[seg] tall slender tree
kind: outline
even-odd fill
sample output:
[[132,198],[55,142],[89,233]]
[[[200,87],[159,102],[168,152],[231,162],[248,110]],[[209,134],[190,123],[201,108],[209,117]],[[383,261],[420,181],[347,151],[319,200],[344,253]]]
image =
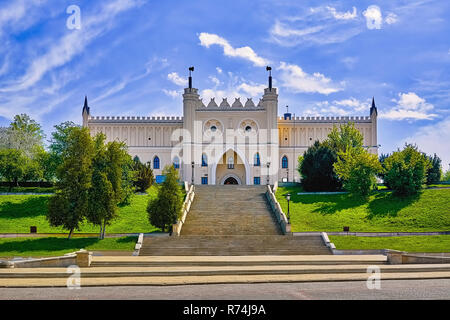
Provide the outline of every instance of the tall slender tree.
[[79,230],[81,222],[87,217],[89,208],[89,194],[92,184],[92,162],[94,151],[94,147],[92,139],[87,128],[75,128],[67,135],[67,146],[62,152],[63,161],[57,170],[58,181],[56,185],[55,195],[50,198],[47,218],[51,226],[60,226],[69,231],[69,240],[75,229]]

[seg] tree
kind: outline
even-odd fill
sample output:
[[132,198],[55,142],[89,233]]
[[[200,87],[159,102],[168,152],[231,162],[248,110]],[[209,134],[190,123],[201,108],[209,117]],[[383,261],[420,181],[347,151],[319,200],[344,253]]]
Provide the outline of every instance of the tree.
[[43,146],[43,140],[45,136],[41,127],[36,121],[32,119],[26,114],[22,114],[20,115],[16,115],[10,125],[2,134],[2,138],[1,140],[4,148],[14,149],[22,151],[26,156],[32,158],[36,150],[36,146]]
[[427,172],[426,184],[428,185],[437,183],[441,180],[442,172],[441,164],[441,160],[435,153],[434,156],[428,156],[428,159],[430,163],[430,166]]
[[344,186],[350,193],[362,196],[367,196],[376,184],[376,174],[383,170],[376,155],[370,153],[365,150],[361,150],[348,148],[346,152],[340,152],[338,155],[338,159],[334,166],[334,168],[337,174],[343,181]]
[[337,156],[335,152],[324,143],[316,142],[308,148],[303,156],[299,169],[299,172],[302,177],[302,184],[305,190],[310,191],[334,191],[342,187],[342,183],[334,171],[333,165],[337,160]]
[[50,140],[49,150],[52,160],[51,160],[54,164],[57,167],[62,164],[63,160],[63,155],[64,151],[68,149],[68,139],[70,132],[80,127],[71,121],[67,121],[53,127],[56,129],[52,132],[52,136]]
[[324,141],[325,145],[327,146],[336,152],[336,154],[340,152],[345,152],[349,149],[355,149],[359,150],[363,149],[363,136],[359,130],[355,128],[354,123],[349,123],[342,125],[338,129],[335,125],[332,130],[329,134],[327,140]]
[[441,181],[450,181],[450,170],[447,170],[442,176]]
[[161,229],[163,232],[169,229],[177,220],[181,212],[183,199],[178,181],[178,171],[172,166],[166,166],[163,171],[163,173],[166,177],[165,181],[161,185],[158,191],[158,196],[154,199],[150,200],[147,209],[149,221],[153,225]]
[[18,187],[18,181],[24,177],[27,170],[27,165],[29,160],[21,150],[13,149],[4,149],[0,151],[0,173],[1,177],[11,183],[9,188],[10,192],[14,185]]
[[148,161],[146,164],[142,164],[139,159],[140,158],[135,157],[133,160],[134,162],[134,167],[136,175],[135,181],[134,183],[138,191],[143,192],[144,192],[153,185],[155,181],[153,171],[151,167],[151,165]]
[[57,227],[61,226],[65,229],[69,230],[69,240],[75,229],[79,230],[81,224],[88,214],[89,206],[89,194],[92,184],[92,161],[94,153],[94,147],[92,139],[87,128],[75,128],[67,135],[67,146],[62,152],[63,163],[57,168],[57,181],[55,193],[49,200],[49,209],[47,214],[47,218],[51,226]]
[[417,193],[422,189],[422,185],[426,180],[426,175],[427,171],[431,166],[426,156],[417,149],[416,145],[406,144],[402,151],[399,150],[395,152],[385,160],[386,173],[385,174],[385,180],[389,185],[396,195],[408,195]]

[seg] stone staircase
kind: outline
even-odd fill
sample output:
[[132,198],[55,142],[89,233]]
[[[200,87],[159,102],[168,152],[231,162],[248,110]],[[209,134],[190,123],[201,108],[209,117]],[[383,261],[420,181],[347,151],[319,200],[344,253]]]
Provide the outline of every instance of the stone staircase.
[[144,256],[243,256],[274,255],[330,255],[331,251],[326,247],[321,237],[317,235],[294,236],[282,234],[267,202],[265,192],[266,186],[196,186],[195,197],[179,237],[145,237],[139,255]]
[[330,255],[331,251],[324,244],[321,236],[296,236],[274,235],[253,235],[245,236],[241,235],[223,236],[191,236],[169,237],[145,237],[139,256],[210,256],[263,255]]
[[181,236],[190,235],[277,235],[281,233],[275,221],[265,195],[266,188],[263,186],[234,186],[230,185],[204,186],[199,185],[195,189],[195,197],[189,213],[181,231]]

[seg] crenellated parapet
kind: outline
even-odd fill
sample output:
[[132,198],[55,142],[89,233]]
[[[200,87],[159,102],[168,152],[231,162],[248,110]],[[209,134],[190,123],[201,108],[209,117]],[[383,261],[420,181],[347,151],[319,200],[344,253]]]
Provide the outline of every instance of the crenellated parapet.
[[177,116],[154,116],[150,117],[130,116],[88,116],[88,123],[108,123],[112,124],[117,123],[172,123],[183,124],[183,117]]
[[278,123],[286,124],[295,123],[339,123],[355,122],[356,123],[369,123],[372,121],[370,116],[326,116],[328,117],[322,116],[316,116],[318,117],[310,116],[304,117],[291,117],[291,119],[286,119],[283,117],[278,117]]

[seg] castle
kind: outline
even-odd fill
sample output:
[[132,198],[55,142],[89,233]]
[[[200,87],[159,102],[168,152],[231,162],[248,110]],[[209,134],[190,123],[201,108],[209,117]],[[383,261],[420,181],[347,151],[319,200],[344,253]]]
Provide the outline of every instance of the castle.
[[377,132],[377,109],[373,99],[369,117],[293,117],[291,113],[286,112],[282,117],[278,117],[278,98],[277,89],[272,87],[272,75],[269,76],[269,84],[257,105],[250,98],[243,104],[238,97],[230,104],[225,97],[218,105],[213,97],[208,105],[204,104],[198,93],[198,89],[192,87],[192,77],[190,73],[188,88],[184,88],[183,101],[183,117],[125,117],[91,116],[86,97],[82,112],[83,126],[88,127],[92,135],[103,132],[109,141],[117,140],[126,142],[131,157],[138,156],[141,162],[150,162],[158,183],[164,179],[162,171],[164,166],[173,164],[180,172],[181,179],[196,184],[238,184],[247,185],[272,184],[276,181],[291,182],[300,181],[296,160],[317,140],[321,141],[325,139],[334,126],[351,122],[363,134],[365,147],[372,153],[378,153]]

